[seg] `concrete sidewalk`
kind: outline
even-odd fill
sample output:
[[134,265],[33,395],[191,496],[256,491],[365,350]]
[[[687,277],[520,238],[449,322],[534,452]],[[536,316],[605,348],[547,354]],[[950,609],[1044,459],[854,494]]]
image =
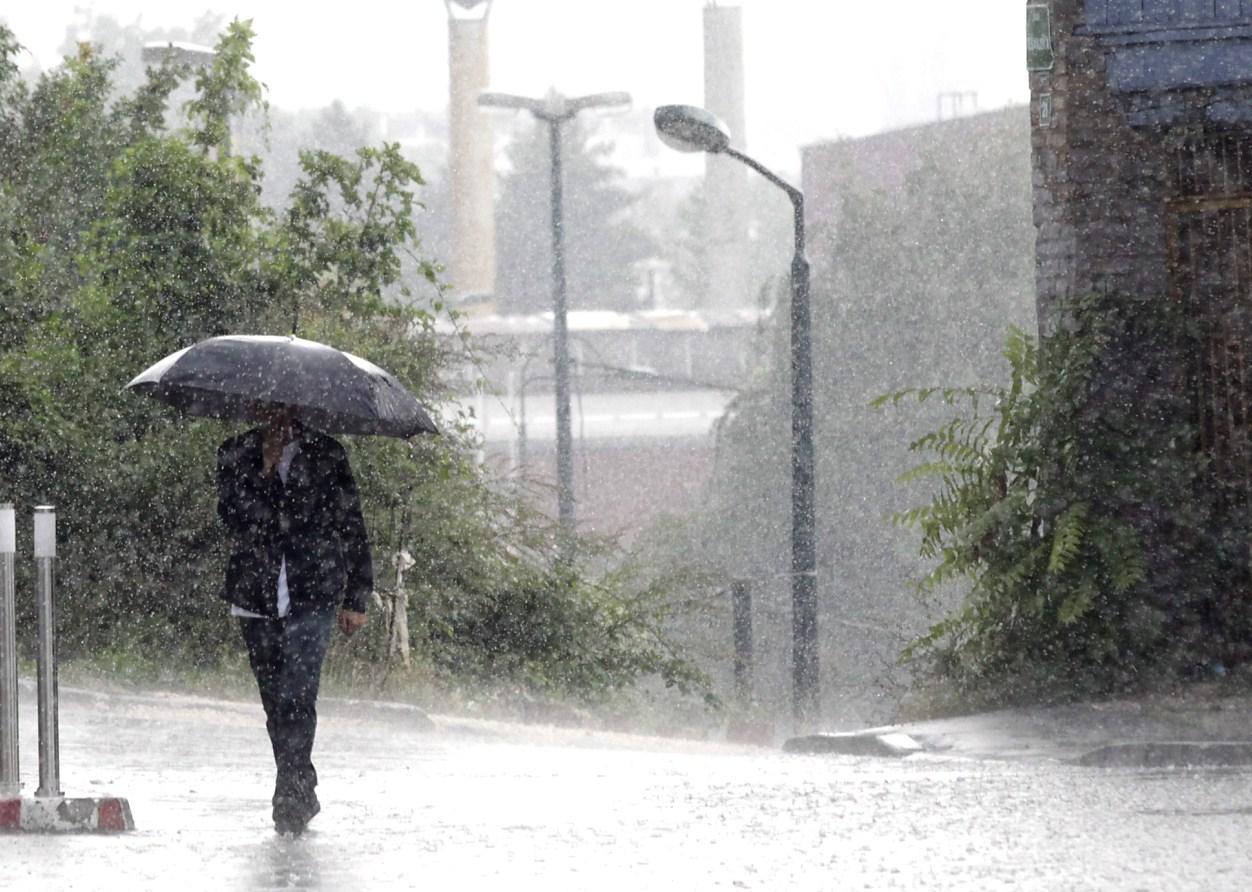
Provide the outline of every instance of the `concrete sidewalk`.
[[922,752],[961,758],[1026,760],[1040,759],[1092,766],[1162,767],[1252,765],[1252,696],[1217,696],[1211,691],[1199,689],[1183,694],[1048,707],[1009,709],[964,716],[907,723],[840,734],[819,734],[789,739],[783,747],[787,752],[893,756],[900,757]]

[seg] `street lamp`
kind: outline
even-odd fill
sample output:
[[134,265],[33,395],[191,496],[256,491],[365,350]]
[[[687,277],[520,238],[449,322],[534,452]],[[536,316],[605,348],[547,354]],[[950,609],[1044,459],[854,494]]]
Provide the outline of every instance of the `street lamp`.
[[548,124],[550,138],[552,270],[553,282],[555,407],[557,446],[558,519],[565,534],[572,534],[575,526],[567,312],[567,297],[563,235],[563,203],[561,157],[561,125],[573,119],[579,112],[593,108],[624,108],[631,103],[630,94],[623,92],[600,93],[570,98],[550,90],[545,98],[529,98],[505,93],[485,92],[478,96],[479,107],[529,111],[536,119]]
[[794,208],[794,246],[790,282],[792,459],[791,530],[793,631],[793,708],[798,724],[817,717],[819,681],[817,626],[812,370],[809,282],[809,266],[805,257],[804,194],[753,159],[731,147],[728,129],[717,117],[702,108],[670,104],[656,109],[653,120],[660,140],[677,151],[725,154],[751,167],[786,193]]

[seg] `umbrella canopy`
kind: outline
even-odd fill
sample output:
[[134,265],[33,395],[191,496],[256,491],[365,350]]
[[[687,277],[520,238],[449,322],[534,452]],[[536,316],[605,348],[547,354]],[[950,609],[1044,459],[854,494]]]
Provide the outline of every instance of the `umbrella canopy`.
[[130,381],[127,388],[175,407],[191,415],[255,421],[266,408],[287,405],[296,407],[301,421],[325,433],[370,434],[405,438],[421,433],[438,433],[435,424],[413,395],[392,376],[369,361],[314,341],[291,336],[234,335],[210,338],[165,357]]

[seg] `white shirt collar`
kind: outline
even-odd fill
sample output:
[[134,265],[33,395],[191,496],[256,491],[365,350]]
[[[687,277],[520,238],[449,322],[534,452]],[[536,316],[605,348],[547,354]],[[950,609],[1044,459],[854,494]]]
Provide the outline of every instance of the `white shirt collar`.
[[295,456],[299,449],[300,442],[298,439],[294,439],[284,446],[277,468],[281,481],[286,484],[291,464]]

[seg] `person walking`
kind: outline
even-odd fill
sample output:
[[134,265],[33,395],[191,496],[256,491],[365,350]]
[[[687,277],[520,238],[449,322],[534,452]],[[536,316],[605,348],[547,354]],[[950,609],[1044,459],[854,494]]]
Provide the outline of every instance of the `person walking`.
[[247,334],[217,335],[170,353],[129,381],[126,389],[174,407],[186,415],[263,422],[262,426],[224,441],[217,453],[218,513],[234,539],[221,593],[238,620],[263,705],[277,771],[273,802],[274,825],[280,833],[300,833],[320,808],[316,794],[317,777],[311,757],[316,727],[316,703],[322,665],[336,621],[346,636],[362,628],[373,586],[373,568],[356,486],[344,449],[329,433],[407,438],[439,434],[435,422],[415,397],[393,375],[366,359],[294,334],[287,336]]
[[344,449],[335,439],[302,426],[294,406],[264,409],[262,426],[225,440],[217,451],[218,514],[234,539],[221,595],[237,618],[264,710],[276,768],[272,816],[277,833],[299,835],[321,808],[316,794],[317,774],[311,759],[317,720],[316,707],[321,670],[335,624],[349,637],[365,625],[367,603],[373,588],[372,561],[356,485]]

